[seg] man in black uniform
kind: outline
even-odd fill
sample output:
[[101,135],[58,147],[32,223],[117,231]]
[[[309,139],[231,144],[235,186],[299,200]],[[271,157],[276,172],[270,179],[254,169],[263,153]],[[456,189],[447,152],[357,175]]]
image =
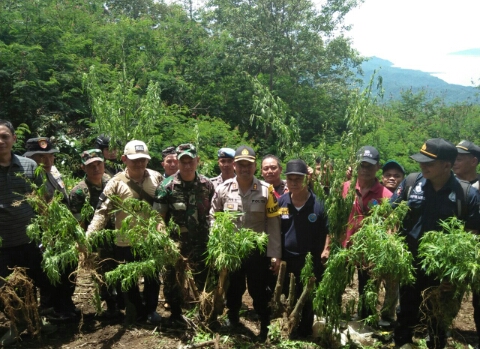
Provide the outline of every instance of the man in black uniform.
[[[426,231],[443,231],[439,222],[453,216],[459,216],[457,199],[457,193],[463,190],[460,183],[453,174],[452,167],[457,156],[457,148],[451,143],[441,138],[426,140],[419,153],[412,155],[411,158],[418,162],[422,172],[418,176],[413,186],[407,188],[407,178],[402,182],[391,198],[392,205],[406,200],[411,212],[404,218],[401,234],[405,235],[408,246],[414,257],[415,277],[414,285],[402,286],[400,290],[400,307],[397,313],[397,326],[394,333],[395,344],[400,347],[408,343],[412,343],[413,327],[419,323],[419,309],[422,302],[422,292],[430,287],[440,285],[435,276],[427,275],[421,267],[421,261],[418,255],[419,240]],[[470,188],[465,198],[466,212],[464,217],[458,217],[465,221],[465,228],[475,231],[480,226],[479,199],[478,193],[472,188]],[[446,344],[446,330],[442,325],[442,320],[430,317],[430,322],[427,327],[429,333],[428,348],[444,348]],[[441,288],[442,292],[448,292],[446,287]]]

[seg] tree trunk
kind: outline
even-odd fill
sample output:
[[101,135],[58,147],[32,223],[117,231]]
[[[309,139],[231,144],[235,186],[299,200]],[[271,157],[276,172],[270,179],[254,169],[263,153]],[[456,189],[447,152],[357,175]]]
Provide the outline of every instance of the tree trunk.
[[296,304],[294,309],[288,318],[288,334],[291,335],[293,331],[298,325],[300,321],[301,313],[306,301],[311,295],[315,282],[316,278],[312,277],[308,280],[308,284],[304,288],[302,293]]
[[280,265],[279,271],[273,297],[272,300],[271,306],[272,312],[272,318],[280,317],[281,315],[285,310],[285,308],[280,299],[281,297],[286,270],[286,262],[282,261]]

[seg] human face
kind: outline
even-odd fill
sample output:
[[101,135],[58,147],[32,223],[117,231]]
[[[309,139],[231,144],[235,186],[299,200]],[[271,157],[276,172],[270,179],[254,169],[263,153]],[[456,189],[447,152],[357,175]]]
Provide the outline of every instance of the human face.
[[453,166],[453,170],[456,176],[461,179],[469,180],[469,177],[476,177],[476,168],[478,164],[478,159],[471,154],[461,154],[459,153]]
[[435,160],[431,162],[419,163],[420,168],[424,178],[428,179],[434,182],[443,178],[449,175],[451,167],[450,163],[446,161],[439,160]]
[[281,168],[276,160],[272,158],[263,159],[261,171],[262,169],[262,176],[266,182],[275,186],[280,184],[281,180],[280,176],[281,172]]
[[364,161],[359,164],[357,169],[358,173],[358,179],[361,180],[366,181],[370,181],[375,179],[376,173],[379,170],[380,166],[377,162],[377,164],[372,164]]
[[126,166],[126,167],[128,171],[128,175],[133,179],[139,181],[144,176],[147,165],[148,165],[149,159],[145,158],[141,158],[135,159],[134,160],[130,159],[125,155],[122,155],[122,160]]
[[290,174],[286,176],[287,184],[287,186],[290,192],[295,195],[308,190],[307,186],[306,177],[306,176],[294,174]]
[[12,134],[11,130],[7,127],[4,125],[0,125],[0,157],[10,156],[12,149],[13,145],[16,141],[16,135]]
[[38,164],[36,165],[40,165],[42,164],[46,172],[46,173],[50,173],[51,169],[54,164],[55,156],[53,153],[37,153],[31,156],[31,158]]
[[117,158],[117,151],[116,149],[104,148],[102,150],[103,155],[106,160],[116,160]]
[[104,174],[105,169],[103,161],[95,161],[86,165],[82,165],[82,168],[86,174],[88,180],[92,183],[97,185],[101,183],[102,177]]
[[175,154],[170,154],[165,157],[163,163],[162,161],[162,165],[165,170],[165,174],[166,176],[170,176],[174,174],[178,171],[179,166],[178,164],[177,155]]
[[384,186],[388,189],[393,192],[398,186],[404,178],[404,175],[402,171],[396,168],[391,168],[382,173],[382,181]]
[[234,162],[234,167],[238,180],[243,181],[252,181],[256,170],[256,164],[247,160],[239,160],[241,161]]
[[179,167],[179,171],[181,178],[185,181],[190,181],[194,180],[199,158],[198,157],[194,158],[192,158],[187,155],[182,156],[178,162]]
[[223,177],[226,178],[233,178],[234,174],[234,166],[233,168],[234,160],[231,158],[221,158],[219,159],[218,160],[218,164]]

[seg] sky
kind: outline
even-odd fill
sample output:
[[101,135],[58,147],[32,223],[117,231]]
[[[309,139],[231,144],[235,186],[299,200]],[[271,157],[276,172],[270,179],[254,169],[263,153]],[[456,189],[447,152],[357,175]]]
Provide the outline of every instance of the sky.
[[470,86],[480,85],[480,54],[477,50],[477,56],[455,55],[451,53],[473,49],[480,49],[480,0],[365,0],[363,4],[351,11],[347,16],[345,22],[352,25],[352,30],[346,35],[352,38],[354,47],[364,56],[374,56],[391,61],[396,67],[419,70],[431,73],[449,83]]

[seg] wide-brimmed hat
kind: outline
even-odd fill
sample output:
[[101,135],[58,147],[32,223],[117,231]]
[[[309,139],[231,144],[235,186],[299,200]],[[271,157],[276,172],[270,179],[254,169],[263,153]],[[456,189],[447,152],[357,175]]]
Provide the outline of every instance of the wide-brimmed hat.
[[46,154],[54,153],[58,153],[59,151],[58,149],[54,148],[49,138],[45,137],[40,137],[36,138],[32,138],[27,140],[26,145],[26,152],[23,156],[27,157],[31,157],[31,156],[39,153]]

